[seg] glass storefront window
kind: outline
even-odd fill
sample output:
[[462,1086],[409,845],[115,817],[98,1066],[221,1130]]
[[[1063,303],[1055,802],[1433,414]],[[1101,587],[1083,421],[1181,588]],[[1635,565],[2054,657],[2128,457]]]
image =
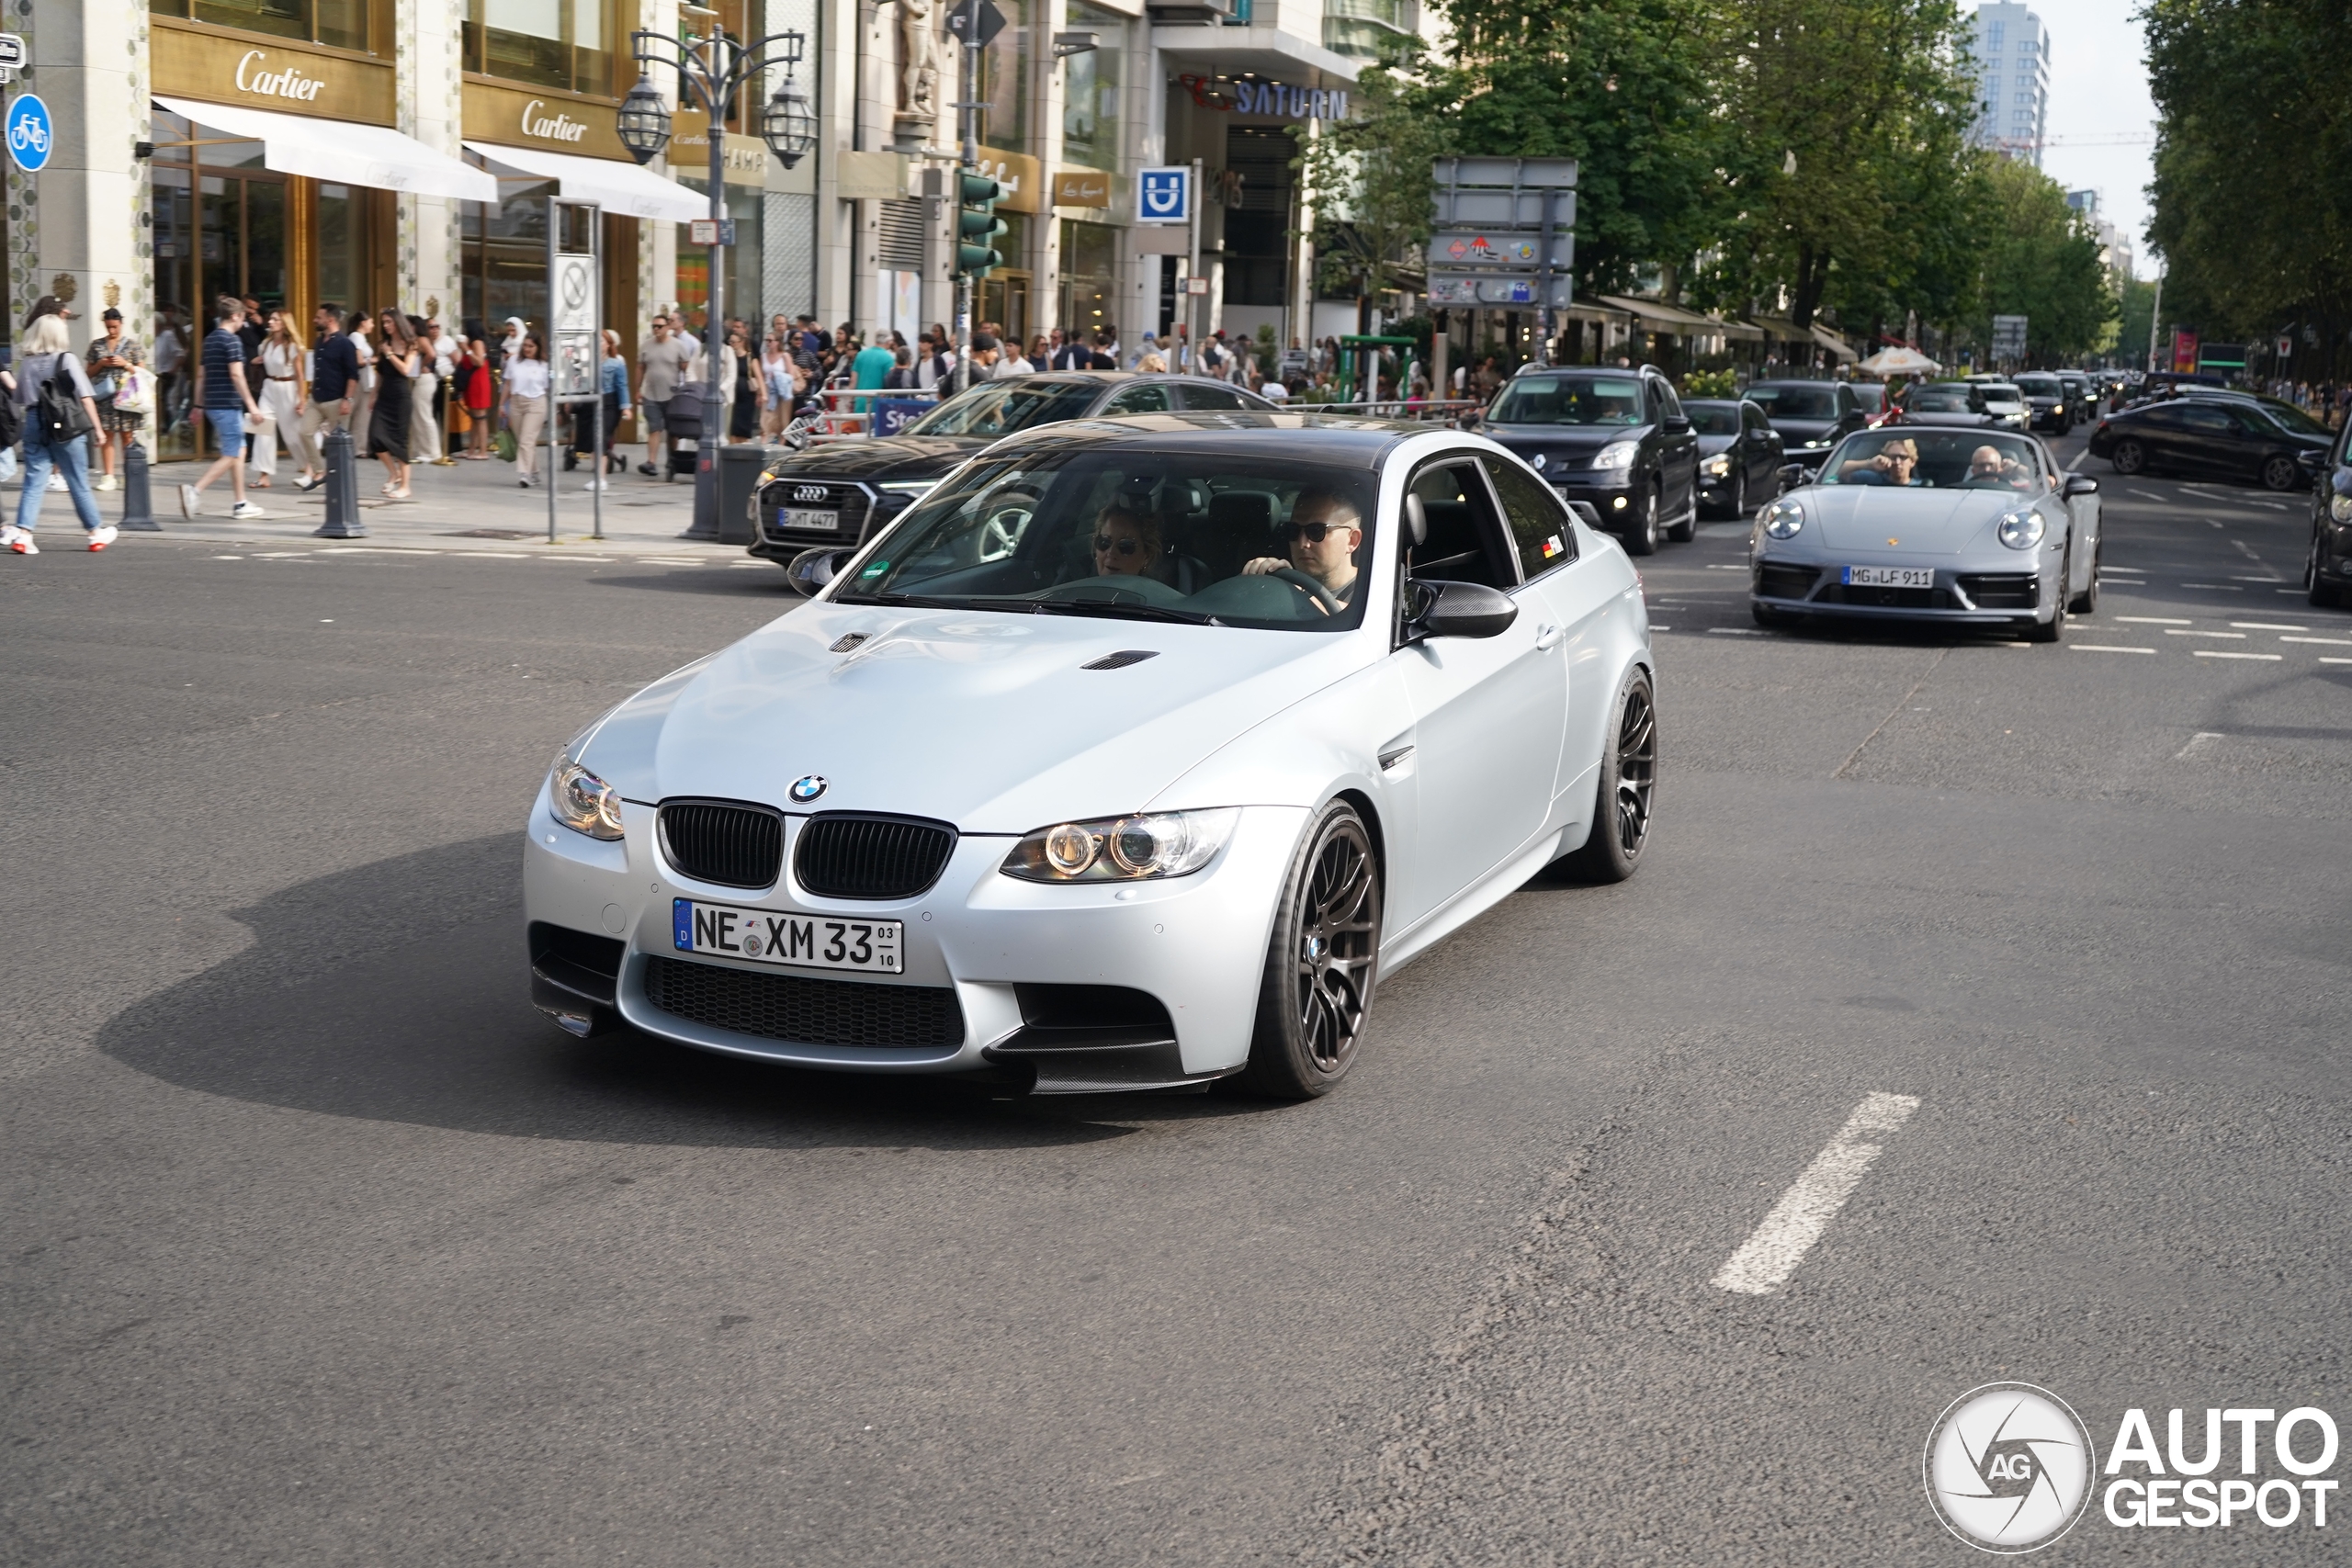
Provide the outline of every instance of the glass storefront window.
[[222,294],[255,300],[265,310],[288,303],[290,296],[289,178],[263,169],[259,143],[221,138],[179,117],[158,111],[153,121],[156,141],[152,168],[156,317],[142,333],[136,323],[130,329],[144,339],[158,375],[160,415],[154,425],[154,454],[161,458],[194,457],[209,453],[209,434],[187,417],[194,385],[194,354],[210,326],[211,301]]
[[1119,231],[1112,226],[1065,219],[1061,223],[1060,263],[1062,276],[1057,324],[1069,331],[1089,334],[1114,325],[1109,313],[1113,295],[1115,244]]
[[1013,151],[1027,151],[1027,101],[1030,0],[999,0],[998,8],[1006,15],[1007,24],[981,52],[979,99],[988,106],[978,111],[980,143]]
[[1120,69],[1125,48],[1126,19],[1116,13],[1077,0],[1069,0],[1067,27],[1071,30],[1095,32],[1101,42],[1096,50],[1069,56],[1064,61],[1063,156],[1068,163],[1107,171],[1118,170],[1120,130]]
[[149,0],[152,14],[361,51],[370,49],[370,0]]
[[[729,186],[727,192],[727,214],[735,222],[738,244],[724,251],[727,265],[723,308],[729,319],[741,319],[759,326],[763,321],[763,193],[757,188]],[[687,244],[682,238],[676,248],[676,299],[697,338],[703,332],[709,295],[709,248]],[[679,182],[698,192],[707,192],[707,182],[679,178]]]
[[597,96],[614,96],[617,53],[624,39],[619,0],[467,0],[464,30],[465,69],[479,74]]

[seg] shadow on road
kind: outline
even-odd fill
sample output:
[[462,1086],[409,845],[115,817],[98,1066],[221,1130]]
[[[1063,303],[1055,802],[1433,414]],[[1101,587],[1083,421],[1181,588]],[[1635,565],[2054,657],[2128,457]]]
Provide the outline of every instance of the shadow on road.
[[780,568],[758,573],[748,570],[693,568],[643,575],[602,574],[589,580],[594,586],[755,601],[772,604],[776,614],[807,602],[787,585]]
[[517,836],[503,834],[416,852],[311,880],[232,913],[257,939],[239,954],[117,1015],[98,1033],[99,1049],[128,1066],[187,1089],[310,1111],[509,1136],[690,1146],[1019,1148],[1081,1144],[1125,1136],[1130,1129],[1092,1120],[1114,1110],[1126,1122],[1258,1109],[1204,1098],[1138,1111],[1138,1099],[1001,1100],[954,1082],[800,1072],[669,1045],[630,1031],[583,1043],[559,1032],[527,1003]]

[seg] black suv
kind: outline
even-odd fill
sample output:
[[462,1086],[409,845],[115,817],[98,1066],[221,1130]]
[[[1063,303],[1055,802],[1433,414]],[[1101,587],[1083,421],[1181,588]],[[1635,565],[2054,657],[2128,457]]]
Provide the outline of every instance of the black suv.
[[759,536],[746,551],[786,568],[803,551],[827,546],[859,546],[971,455],[1018,431],[1086,417],[1180,412],[1279,412],[1276,405],[1238,386],[1197,377],[1102,371],[1029,374],[980,383],[941,403],[894,437],[842,439],[788,454],[767,469],[752,501]]
[[1696,537],[1700,442],[1664,374],[1647,365],[1636,370],[1586,367],[1523,369],[1499,391],[1485,414],[1482,432],[1521,457],[1546,479],[1566,500],[1591,504],[1604,527],[1620,535],[1631,555],[1655,554],[1663,537],[1684,541]]
[[2328,450],[2309,464],[2312,473],[2312,537],[2304,577],[2310,603],[2316,606],[2342,605],[2352,590],[2352,419],[2347,419]]
[[1741,395],[1763,409],[1772,428],[1781,436],[1788,457],[1811,473],[1817,470],[1830,448],[1848,434],[1865,426],[1869,418],[1850,385],[1821,380],[1783,379],[1757,382]]
[[2024,394],[2030,429],[2046,429],[2061,436],[2069,433],[2075,423],[2075,406],[2063,381],[2056,374],[2046,372],[2026,372],[2012,376],[2011,382]]

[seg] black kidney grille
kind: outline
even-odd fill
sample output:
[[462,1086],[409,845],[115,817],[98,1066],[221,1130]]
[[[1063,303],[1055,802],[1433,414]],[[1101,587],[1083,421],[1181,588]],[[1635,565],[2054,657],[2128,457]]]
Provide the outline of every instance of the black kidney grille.
[[663,804],[659,816],[665,851],[672,864],[686,876],[718,885],[763,889],[775,884],[782,865],[783,818],[768,807],[722,802],[674,801]]
[[821,897],[854,899],[897,899],[915,897],[931,888],[944,871],[956,842],[956,830],[944,824],[919,819],[826,813],[813,818],[798,834],[794,868],[801,887]]
[[962,1043],[966,1029],[955,991],[948,987],[912,987],[762,974],[656,956],[649,959],[645,979],[647,1000],[658,1010],[690,1021],[757,1037],[816,1045],[882,1048],[951,1049]]

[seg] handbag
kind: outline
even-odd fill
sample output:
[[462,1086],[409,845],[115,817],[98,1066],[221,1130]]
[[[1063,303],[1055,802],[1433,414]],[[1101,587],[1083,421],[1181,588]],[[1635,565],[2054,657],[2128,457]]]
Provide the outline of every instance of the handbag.
[[113,400],[113,406],[117,412],[144,414],[153,412],[154,399],[154,378],[144,367],[135,367],[121,374]]
[[499,460],[508,462],[517,461],[518,441],[512,429],[501,429],[495,434],[492,441],[493,449]]

